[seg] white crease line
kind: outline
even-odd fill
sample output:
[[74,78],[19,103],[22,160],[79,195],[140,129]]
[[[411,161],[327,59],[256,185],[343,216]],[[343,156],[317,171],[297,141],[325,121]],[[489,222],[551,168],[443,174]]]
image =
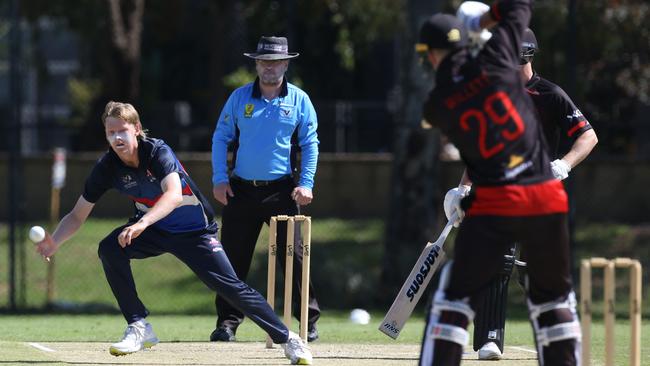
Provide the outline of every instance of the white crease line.
[[38,343],[29,343],[27,344],[42,351],[49,352],[56,352],[56,351],[52,349],[42,345]]
[[508,348],[509,348],[521,351],[537,354],[537,351],[531,350],[526,348],[514,346],[508,346]]

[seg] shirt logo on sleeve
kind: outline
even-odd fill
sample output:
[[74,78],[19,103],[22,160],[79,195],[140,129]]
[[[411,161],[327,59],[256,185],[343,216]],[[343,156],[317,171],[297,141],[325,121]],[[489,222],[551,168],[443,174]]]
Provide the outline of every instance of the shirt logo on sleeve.
[[251,118],[253,114],[254,108],[254,104],[250,104],[250,103],[245,105],[244,117],[247,118]]
[[572,114],[566,116],[568,120],[575,119],[579,119],[584,116],[583,115],[579,109],[575,109]]

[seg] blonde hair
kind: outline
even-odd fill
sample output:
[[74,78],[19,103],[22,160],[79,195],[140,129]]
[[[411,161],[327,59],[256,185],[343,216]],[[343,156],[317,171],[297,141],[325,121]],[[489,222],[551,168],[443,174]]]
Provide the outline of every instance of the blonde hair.
[[138,113],[135,108],[131,104],[112,101],[109,101],[106,105],[104,113],[102,115],[102,123],[105,125],[107,117],[117,118],[139,127],[140,127],[140,132],[138,137],[145,138],[147,131],[143,129]]

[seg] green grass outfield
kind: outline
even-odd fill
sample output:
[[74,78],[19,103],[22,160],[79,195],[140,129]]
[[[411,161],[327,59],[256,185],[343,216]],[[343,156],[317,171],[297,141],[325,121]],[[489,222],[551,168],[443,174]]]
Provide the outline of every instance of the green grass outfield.
[[[380,277],[383,254],[384,222],[378,219],[363,219],[349,220],[333,218],[314,218],[312,232],[312,255],[311,276],[324,309],[350,309],[356,307],[379,310],[376,299],[382,285]],[[54,296],[55,310],[66,312],[117,312],[116,304],[105,278],[97,253],[98,242],[116,227],[124,223],[125,219],[104,219],[90,218],[74,237],[64,244],[55,257]],[[185,265],[171,255],[166,254],[153,258],[132,261],[135,280],[141,298],[153,314],[211,314],[214,310],[214,296]],[[627,225],[598,223],[578,226],[576,234],[578,258],[594,256],[612,257],[619,256],[638,258],[644,261],[644,284],[650,283],[650,246],[643,239],[643,226],[636,227]],[[33,244],[26,238],[28,228],[35,223],[27,223],[18,230],[19,245],[17,257],[17,289],[16,302],[19,309],[41,309],[45,304],[46,272],[47,264],[35,253]],[[247,282],[254,288],[264,291],[266,287],[266,225],[259,240]],[[9,306],[7,227],[0,222],[0,310]],[[509,297],[511,315],[525,316],[524,297],[515,280],[511,282],[511,289]],[[617,309],[625,310],[627,306],[626,276],[621,272],[618,277]],[[602,274],[598,273],[594,279],[594,300],[597,306],[602,296]],[[643,301],[643,312],[647,319],[650,314],[650,301]],[[453,245],[453,230],[445,247],[450,251]],[[645,290],[643,299],[648,298]]]
[[[91,219],[56,255],[55,310],[65,312],[81,312],[87,315],[40,314],[44,303],[46,266],[26,238],[26,231],[33,223],[26,224],[18,234],[23,237],[18,257],[18,290],[17,303],[19,308],[38,313],[34,315],[16,315],[0,312],[0,364],[110,364],[117,363],[146,364],[213,364],[215,345],[205,342],[214,326],[214,295],[179,261],[169,254],[133,263],[134,274],[141,297],[152,313],[150,319],[163,343],[156,353],[144,354],[143,358],[95,359],[95,354],[105,357],[108,344],[119,339],[124,329],[123,319],[118,315],[114,299],[107,284],[96,253],[99,240],[125,220]],[[385,309],[374,304],[371,296],[382,289],[379,279],[384,229],[383,221],[375,219],[347,220],[331,218],[316,218],[312,232],[312,276],[319,292],[331,294],[321,298],[324,309],[362,307],[374,310],[372,323],[364,327],[347,322],[347,311],[326,311],[319,325],[322,339],[314,345],[318,364],[347,365],[412,365],[416,363],[423,325],[422,319],[416,317],[408,323],[398,341],[393,341],[375,329]],[[614,223],[579,226],[576,237],[580,257],[595,256],[611,257],[627,256],[644,260],[644,283],[648,283],[650,246],[634,233],[644,233],[642,229]],[[499,365],[535,366],[530,326],[525,319],[525,308],[522,294],[515,281],[511,281],[506,342],[506,354],[516,357]],[[629,333],[625,323],[627,282],[621,272],[617,282],[617,365],[626,365]],[[251,342],[260,342],[264,337],[260,330],[247,320],[238,333],[238,348],[225,351],[238,353],[251,349],[251,359],[261,357],[253,351],[263,349],[263,345],[246,346]],[[263,291],[266,287],[266,250],[263,242],[267,234],[262,232],[248,283]],[[0,224],[0,309],[8,306],[6,226]],[[602,365],[604,344],[602,323],[596,313],[593,335],[594,365]],[[50,346],[62,349],[55,357],[28,345],[29,342],[62,342]],[[650,366],[650,335],[645,327],[642,333],[642,364]],[[597,313],[601,308],[602,282],[600,277],[594,280],[594,307]],[[643,303],[644,323],[648,322],[650,302],[644,289]],[[197,359],[188,360],[172,358],[185,351],[199,355]],[[365,362],[353,362],[365,352],[378,357],[364,356]],[[268,364],[287,364],[281,357],[272,363],[254,362]],[[423,314],[419,307],[414,314]],[[55,358],[62,354],[69,358]],[[153,361],[145,357],[159,357]]]
[[[314,220],[312,230],[312,251],[311,276],[321,293],[345,293],[346,304],[339,301],[330,301],[340,307],[369,307],[368,302],[377,287],[381,263],[383,226],[381,220],[375,219],[347,220],[331,218]],[[63,311],[84,312],[112,308],[116,311],[115,301],[105,278],[97,252],[98,242],[115,228],[125,223],[125,219],[101,219],[91,218],[76,234],[63,245],[53,258],[55,262],[54,301]],[[214,295],[185,265],[172,255],[166,254],[160,256],[131,262],[138,291],[143,301],[153,313],[208,314],[214,311]],[[19,308],[39,309],[45,305],[46,269],[48,265],[35,251],[33,245],[25,235],[31,225],[44,223],[30,223],[19,229],[18,236],[23,238],[17,255],[18,293],[16,299]],[[263,227],[247,282],[255,289],[266,290],[267,238],[267,226]],[[0,308],[8,306],[8,253],[6,225],[0,224],[0,300]],[[350,284],[343,280],[331,281],[331,278],[349,279]],[[278,286],[281,279],[278,275]]]
[[[35,342],[57,348],[61,342],[72,344],[81,353],[85,352],[85,357],[104,357],[107,353],[106,346],[120,338],[125,326],[122,316],[106,315],[1,315],[0,320],[2,331],[0,335],[0,364],[69,364],[74,362],[48,362],[63,357],[63,353],[47,353],[28,345]],[[351,346],[374,345],[390,355],[391,347],[412,346],[406,354],[402,353],[394,359],[396,365],[415,364],[424,323],[420,316],[410,320],[397,341],[392,340],[376,329],[382,314],[373,312],[370,325],[358,325],[348,322],[348,312],[325,312],[319,324],[320,340],[312,345],[317,362],[319,348],[334,345],[331,358],[335,358],[337,346],[343,352]],[[202,342],[208,347],[208,353],[213,352],[218,355],[219,346],[205,342],[213,328],[214,316],[201,316],[153,315],[148,318],[163,344]],[[501,361],[498,365],[534,365],[533,341],[529,324],[523,321],[508,321],[506,332],[506,355],[521,354],[518,359]],[[264,333],[247,319],[237,333],[238,341],[250,350],[262,352]],[[617,346],[616,365],[626,365],[629,349],[629,330],[625,321],[618,321],[615,330]],[[602,365],[604,342],[603,324],[599,322],[594,324],[592,344],[593,365]],[[650,365],[650,332],[645,326],[642,335],[642,365]],[[130,356],[118,358],[107,358],[119,363],[128,362]],[[339,361],[340,365],[354,364],[344,359]],[[474,359],[476,354],[467,354],[465,358]],[[207,364],[230,364],[216,362]],[[153,358],[156,354],[148,353]]]

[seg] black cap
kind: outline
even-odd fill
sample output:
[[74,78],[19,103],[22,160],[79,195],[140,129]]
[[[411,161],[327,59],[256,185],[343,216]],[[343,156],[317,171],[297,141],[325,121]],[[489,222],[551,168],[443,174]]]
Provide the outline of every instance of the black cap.
[[527,28],[522,35],[521,49],[520,56],[520,64],[523,65],[527,63],[531,62],[535,53],[538,49],[536,37],[533,31],[529,28]]
[[458,18],[450,14],[445,14],[439,13],[430,17],[421,27],[419,37],[419,42],[416,46],[416,50],[420,52],[426,51],[430,49],[455,49],[465,47],[467,42],[467,37],[465,28]]
[[255,59],[266,60],[280,60],[298,57],[299,53],[293,52],[288,52],[288,40],[284,37],[276,37],[274,36],[270,37],[262,36],[258,43],[256,53],[244,53],[245,56]]

